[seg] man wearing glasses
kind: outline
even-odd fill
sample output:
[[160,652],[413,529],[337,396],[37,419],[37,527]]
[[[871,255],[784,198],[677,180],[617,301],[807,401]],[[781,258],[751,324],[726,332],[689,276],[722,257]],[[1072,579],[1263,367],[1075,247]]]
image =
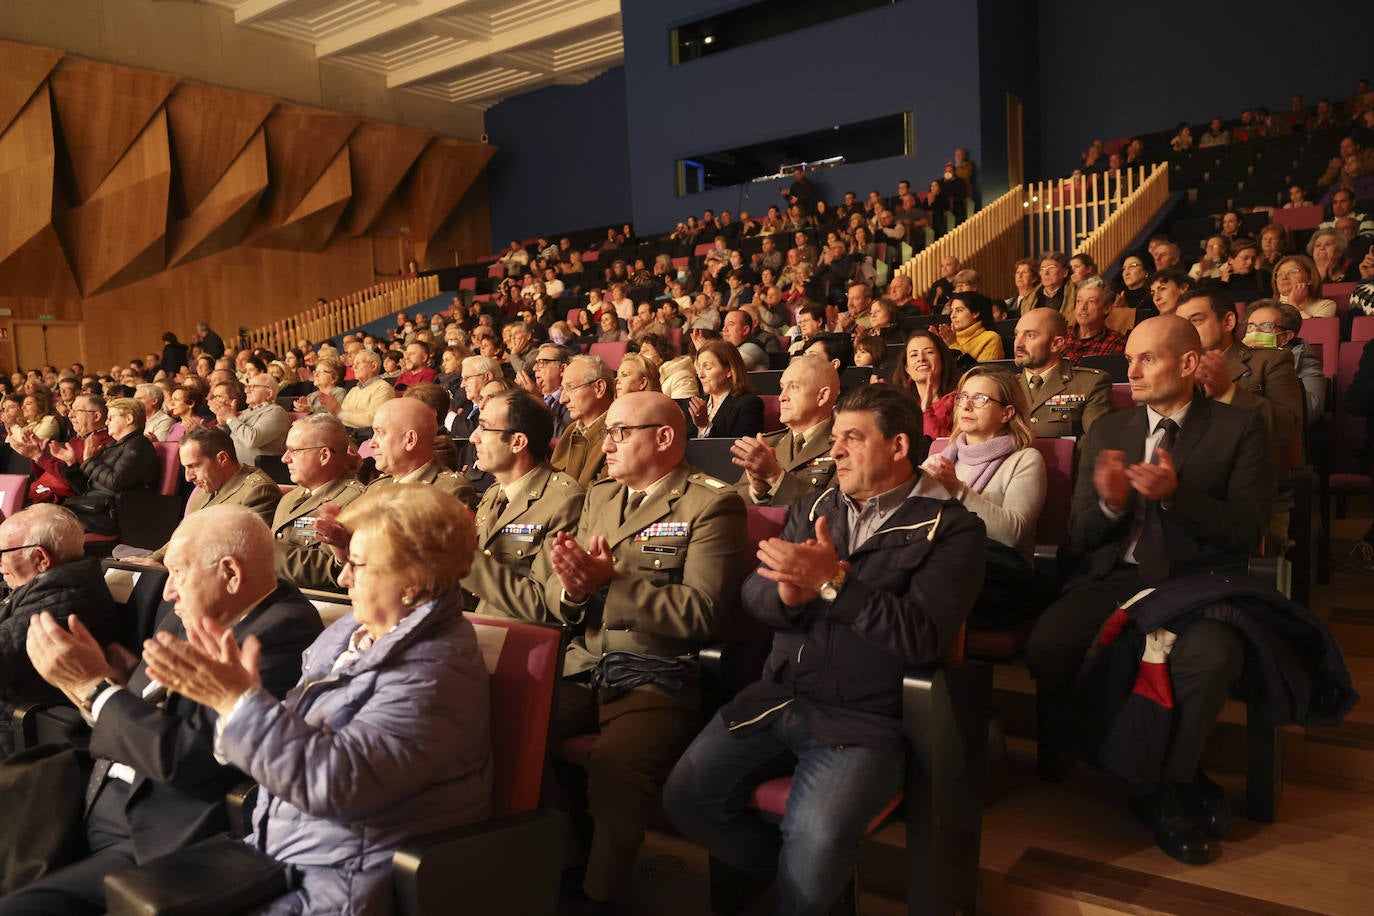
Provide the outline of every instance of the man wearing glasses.
[[[30,459],[34,467],[28,490],[28,502],[60,502],[75,491],[63,473],[66,464],[46,451],[44,443],[30,432],[23,433],[17,428],[7,441],[14,451]],[[81,395],[75,399],[68,415],[75,434],[68,442],[79,465],[88,453],[95,454],[113,441],[107,430],[107,409],[104,399],[93,395]]]
[[[600,731],[596,744],[585,762],[590,813],[594,822],[583,890],[590,902],[605,904],[620,896],[663,780],[700,725],[700,694],[695,655],[702,644],[720,632],[736,611],[741,582],[754,562],[748,551],[745,506],[737,491],[685,464],[686,421],[680,407],[660,392],[638,392],[624,395],[608,407],[601,445],[610,479],[599,481],[588,492],[576,534],[560,532],[551,545],[546,604],[563,622],[580,627],[566,654],[557,730],[562,737]],[[569,370],[584,385],[577,358]]]
[[614,373],[600,356],[580,355],[572,358],[563,372],[561,402],[567,409],[572,423],[560,438],[551,458],[551,466],[572,476],[584,489],[606,474],[606,457],[601,447],[606,427],[606,416],[614,397]]
[[552,420],[547,407],[528,391],[513,389],[488,397],[471,439],[478,469],[491,474],[495,483],[486,489],[476,511],[478,549],[469,575],[462,585],[479,599],[476,613],[502,615],[543,622],[551,620],[544,598],[544,583],[549,575],[549,553],[544,546],[556,533],[575,529],[582,510],[583,490],[569,475],[555,471],[549,463]]
[[539,348],[532,366],[533,376],[540,395],[553,418],[553,436],[562,436],[571,422],[568,408],[561,403],[563,374],[572,354],[566,347],[554,344],[542,344]]
[[341,568],[329,546],[316,539],[315,520],[324,511],[342,510],[365,492],[365,487],[354,476],[348,455],[349,437],[341,421],[329,414],[313,414],[295,421],[287,437],[287,444],[283,460],[296,487],[283,496],[270,523],[274,541],[274,565],[277,577],[302,588],[341,592],[336,578]]
[[233,381],[215,385],[208,403],[220,425],[227,429],[233,442],[239,462],[255,468],[257,458],[262,455],[280,457],[285,449],[287,433],[291,423],[289,414],[275,402],[277,385],[270,375],[263,373],[250,379],[245,386]]

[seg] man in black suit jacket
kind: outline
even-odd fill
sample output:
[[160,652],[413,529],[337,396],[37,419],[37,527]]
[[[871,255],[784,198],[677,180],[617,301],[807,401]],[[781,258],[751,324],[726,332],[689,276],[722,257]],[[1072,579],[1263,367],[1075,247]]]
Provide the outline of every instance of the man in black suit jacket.
[[[225,793],[245,777],[214,759],[216,713],[149,679],[141,663],[122,686],[96,642],[73,614],[69,633],[44,612],[32,624],[27,647],[38,672],[75,702],[93,726],[89,750],[96,761],[87,791],[86,830],[90,853],[86,858],[56,870],[0,901],[0,914],[102,913],[106,911],[103,878],[109,873],[142,864],[229,828],[223,803]],[[322,631],[318,613],[296,588],[275,579],[272,542],[268,528],[254,512],[239,506],[221,505],[191,515],[174,533],[165,560],[169,575],[164,595],[175,615],[164,605],[159,627],[184,639],[182,620],[205,615],[232,629],[237,642],[254,635],[262,648],[259,669],[264,689],[281,698],[300,677],[300,655]]]
[[[1258,412],[1213,401],[1194,390],[1203,345],[1193,325],[1175,316],[1159,316],[1137,325],[1126,344],[1136,408],[1101,417],[1084,438],[1070,524],[1071,539],[1084,560],[1059,600],[1042,615],[1027,644],[1026,659],[1037,682],[1046,764],[1053,763],[1053,741],[1066,733],[1055,717],[1063,708],[1086,650],[1113,611],[1142,589],[1174,576],[1207,571],[1243,572],[1266,527],[1276,487],[1266,426]],[[1244,659],[1241,641],[1228,625],[1212,620],[1197,620],[1180,633],[1167,660],[1175,696],[1173,737],[1158,790],[1132,800],[1133,810],[1153,821],[1159,846],[1175,858],[1198,865],[1211,859],[1209,837],[1220,838],[1228,824],[1224,796],[1199,771],[1202,748]]]

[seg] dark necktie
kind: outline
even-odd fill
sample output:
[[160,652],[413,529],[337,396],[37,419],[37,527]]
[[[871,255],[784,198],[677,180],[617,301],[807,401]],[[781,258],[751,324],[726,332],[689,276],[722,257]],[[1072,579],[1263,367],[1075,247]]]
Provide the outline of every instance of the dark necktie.
[[1036,397],[1045,380],[1042,375],[1032,374],[1028,381],[1030,391],[1032,398]]
[[[1169,578],[1169,558],[1159,502],[1152,500],[1143,502],[1144,522],[1136,548],[1135,554],[1142,580],[1151,585],[1163,583]],[[1161,450],[1169,452],[1171,456],[1180,428],[1176,422],[1169,418],[1163,418],[1155,429],[1162,434],[1149,463],[1158,464]]]
[[504,488],[498,488],[497,496],[493,506],[493,511],[491,515],[491,521],[494,523],[502,516],[509,503],[506,493]]
[[634,491],[626,489],[626,498],[622,520],[622,524],[626,522],[642,504],[646,494],[642,491]]

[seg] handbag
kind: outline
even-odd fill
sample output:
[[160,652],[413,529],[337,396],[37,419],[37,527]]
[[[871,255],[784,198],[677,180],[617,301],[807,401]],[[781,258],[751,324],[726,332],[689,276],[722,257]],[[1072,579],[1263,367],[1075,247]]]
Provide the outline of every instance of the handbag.
[[0,896],[12,892],[85,855],[87,850],[84,820],[85,790],[91,767],[90,756],[68,745],[45,744],[21,751],[0,762],[0,802],[6,813],[0,821]]
[[291,870],[287,866],[239,839],[223,834],[181,849],[136,868],[112,873],[105,877],[106,906],[109,916],[230,916],[272,901],[292,890]]

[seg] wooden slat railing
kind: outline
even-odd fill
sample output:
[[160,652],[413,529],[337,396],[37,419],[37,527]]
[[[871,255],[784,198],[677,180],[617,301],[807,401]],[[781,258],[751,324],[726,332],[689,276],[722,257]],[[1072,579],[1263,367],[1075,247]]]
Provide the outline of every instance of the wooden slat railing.
[[979,272],[984,294],[1002,299],[1014,294],[1013,275],[1016,260],[1050,251],[1089,253],[1102,268],[1116,260],[1168,198],[1168,165],[1128,169],[1115,176],[1099,174],[1029,184],[1008,191],[897,269],[911,278],[917,297],[942,275],[941,261],[950,254]]
[[250,349],[262,347],[280,355],[303,338],[315,342],[337,336],[352,329],[437,296],[440,292],[437,274],[384,282],[249,331],[247,345]]

